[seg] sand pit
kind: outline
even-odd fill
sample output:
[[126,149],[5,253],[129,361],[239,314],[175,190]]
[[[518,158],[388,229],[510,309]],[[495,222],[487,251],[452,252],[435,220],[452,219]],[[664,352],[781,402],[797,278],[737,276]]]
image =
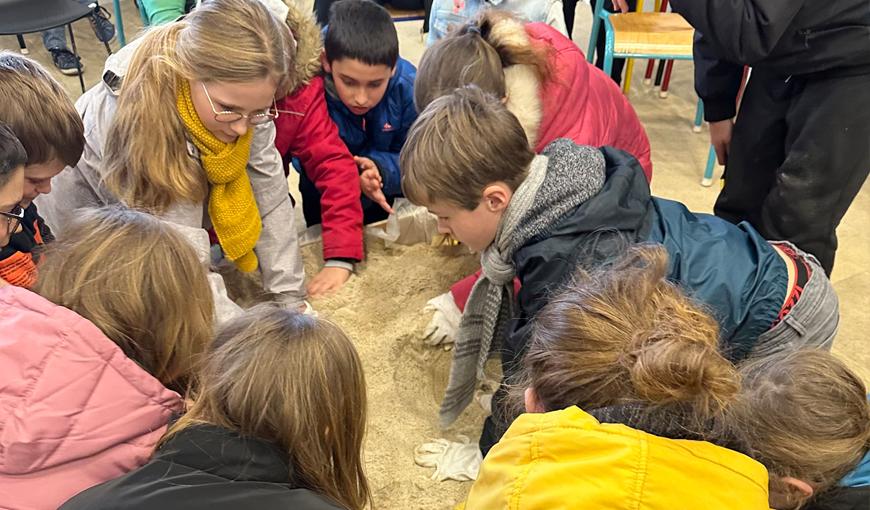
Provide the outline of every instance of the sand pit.
[[[429,479],[432,469],[418,467],[413,460],[414,447],[432,438],[445,437],[454,440],[459,433],[477,439],[484,416],[479,406],[472,404],[458,422],[443,432],[437,428],[437,410],[446,384],[452,352],[422,344],[422,334],[432,314],[422,310],[427,300],[446,291],[457,280],[478,268],[478,260],[463,247],[418,245],[386,247],[383,241],[368,237],[367,242],[367,260],[341,291],[328,298],[312,301],[318,313],[340,325],[355,342],[366,369],[369,415],[365,457],[376,510],[449,509],[464,498],[471,483],[437,482]],[[315,274],[321,262],[320,244],[304,246],[303,253],[308,275]],[[251,302],[250,286],[236,281],[237,275],[227,275],[228,285],[239,302]]]

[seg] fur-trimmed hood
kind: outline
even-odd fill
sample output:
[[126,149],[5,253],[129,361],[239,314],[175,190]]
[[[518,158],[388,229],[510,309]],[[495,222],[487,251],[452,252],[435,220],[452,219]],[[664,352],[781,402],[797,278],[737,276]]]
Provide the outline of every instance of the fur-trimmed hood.
[[321,56],[323,49],[321,30],[312,13],[307,14],[301,11],[293,0],[284,0],[289,9],[286,20],[296,42],[296,53],[293,68],[289,80],[288,91],[292,92],[302,85],[308,84],[321,70]]
[[[519,64],[504,68],[507,99],[505,106],[516,116],[523,128],[532,147],[537,145],[539,132],[543,114],[543,110],[540,92],[541,85],[533,66]],[[498,46],[526,47],[530,45],[531,41],[523,23],[513,18],[506,17],[495,24],[492,29],[490,39]]]

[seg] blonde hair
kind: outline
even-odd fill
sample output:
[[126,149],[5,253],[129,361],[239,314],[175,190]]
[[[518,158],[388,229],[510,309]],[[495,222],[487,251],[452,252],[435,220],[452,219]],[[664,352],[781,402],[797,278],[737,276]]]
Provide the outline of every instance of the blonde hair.
[[197,399],[190,410],[168,431],[161,444],[181,431],[199,424],[213,424],[252,437],[273,442],[287,452],[292,470],[301,485],[327,497],[344,508],[358,510],[370,502],[370,491],[364,474],[361,451],[366,421],[366,400],[364,375],[360,359],[350,339],[335,324],[274,305],[259,305],[221,327],[200,374]]
[[473,211],[479,204],[484,188],[493,182],[502,181],[515,191],[528,174],[528,169],[535,155],[519,122],[496,97],[486,93],[474,85],[468,85],[433,101],[419,116],[410,130],[400,155],[400,165],[402,169],[402,188],[405,195],[411,202],[420,205],[430,205],[437,201],[444,201]]
[[50,301],[73,311],[90,321],[121,348],[124,353],[169,388],[183,393],[187,388],[192,367],[212,336],[214,308],[206,271],[187,241],[165,223],[145,213],[115,206],[98,209],[84,209],[76,212],[76,218],[57,240],[51,243],[39,268],[39,278],[33,290]]
[[474,84],[500,99],[506,97],[506,82],[504,68],[515,65],[531,66],[541,83],[547,82],[552,74],[549,62],[551,48],[527,39],[519,39],[504,33],[514,27],[525,32],[521,22],[511,13],[494,9],[485,9],[472,20],[455,28],[425,51],[417,71],[414,88],[415,104],[419,112],[424,109],[436,98],[464,85]]
[[718,324],[708,314],[666,279],[668,263],[667,251],[659,246],[636,246],[610,268],[591,273],[580,273],[572,284],[552,299],[536,318],[531,344],[524,359],[525,379],[523,387],[533,387],[541,405],[548,411],[561,409],[574,405],[589,410],[620,404],[636,403],[650,404],[654,416],[658,408],[664,420],[674,408],[687,415],[694,432],[703,434],[708,423],[719,418],[739,391],[739,380],[735,368],[718,350]]
[[28,58],[3,50],[0,54],[0,98],[0,121],[9,125],[27,152],[26,165],[42,164],[57,159],[69,166],[75,166],[82,155],[85,141],[82,121],[66,91],[40,64]]
[[176,109],[177,91],[181,80],[242,82],[272,77],[283,90],[292,61],[289,28],[257,0],[208,0],[182,20],[152,28],[145,33],[133,56],[122,85],[116,111],[103,146],[103,162],[108,189],[128,205],[160,213],[178,201],[200,202],[207,196],[207,183],[199,163],[188,156],[185,129]]
[[740,369],[743,380],[741,395],[730,412],[737,428],[744,436],[752,456],[767,467],[771,474],[771,484],[775,483],[774,477],[793,477],[810,483],[817,493],[831,488],[857,464],[870,448],[870,406],[867,399],[867,389],[859,377],[829,352],[816,350],[802,350],[776,354],[745,363]]

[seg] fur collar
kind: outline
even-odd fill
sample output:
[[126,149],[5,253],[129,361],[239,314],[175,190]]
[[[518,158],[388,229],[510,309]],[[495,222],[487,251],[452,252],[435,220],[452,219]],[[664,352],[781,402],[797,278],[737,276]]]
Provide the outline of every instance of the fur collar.
[[[540,82],[533,68],[526,65],[514,65],[504,69],[507,99],[506,106],[518,119],[526,134],[531,147],[536,147],[543,113],[540,95]],[[500,21],[493,26],[491,33],[491,38],[495,43],[505,46],[529,46],[531,42],[523,24],[513,19],[508,18]]]
[[323,45],[321,31],[312,14],[305,14],[298,8],[293,0],[284,0],[289,9],[286,21],[297,43],[297,48],[288,88],[290,92],[303,85],[307,85],[321,70],[321,54],[323,50]]

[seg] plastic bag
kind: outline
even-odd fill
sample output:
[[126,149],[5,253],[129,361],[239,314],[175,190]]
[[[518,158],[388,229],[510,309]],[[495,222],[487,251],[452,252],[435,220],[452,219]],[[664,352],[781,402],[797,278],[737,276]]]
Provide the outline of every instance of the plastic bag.
[[366,227],[366,234],[384,240],[386,247],[392,244],[409,245],[420,243],[430,243],[433,237],[438,234],[437,219],[426,208],[413,205],[406,198],[397,198],[393,204],[394,213],[390,215],[387,220],[370,225]]

